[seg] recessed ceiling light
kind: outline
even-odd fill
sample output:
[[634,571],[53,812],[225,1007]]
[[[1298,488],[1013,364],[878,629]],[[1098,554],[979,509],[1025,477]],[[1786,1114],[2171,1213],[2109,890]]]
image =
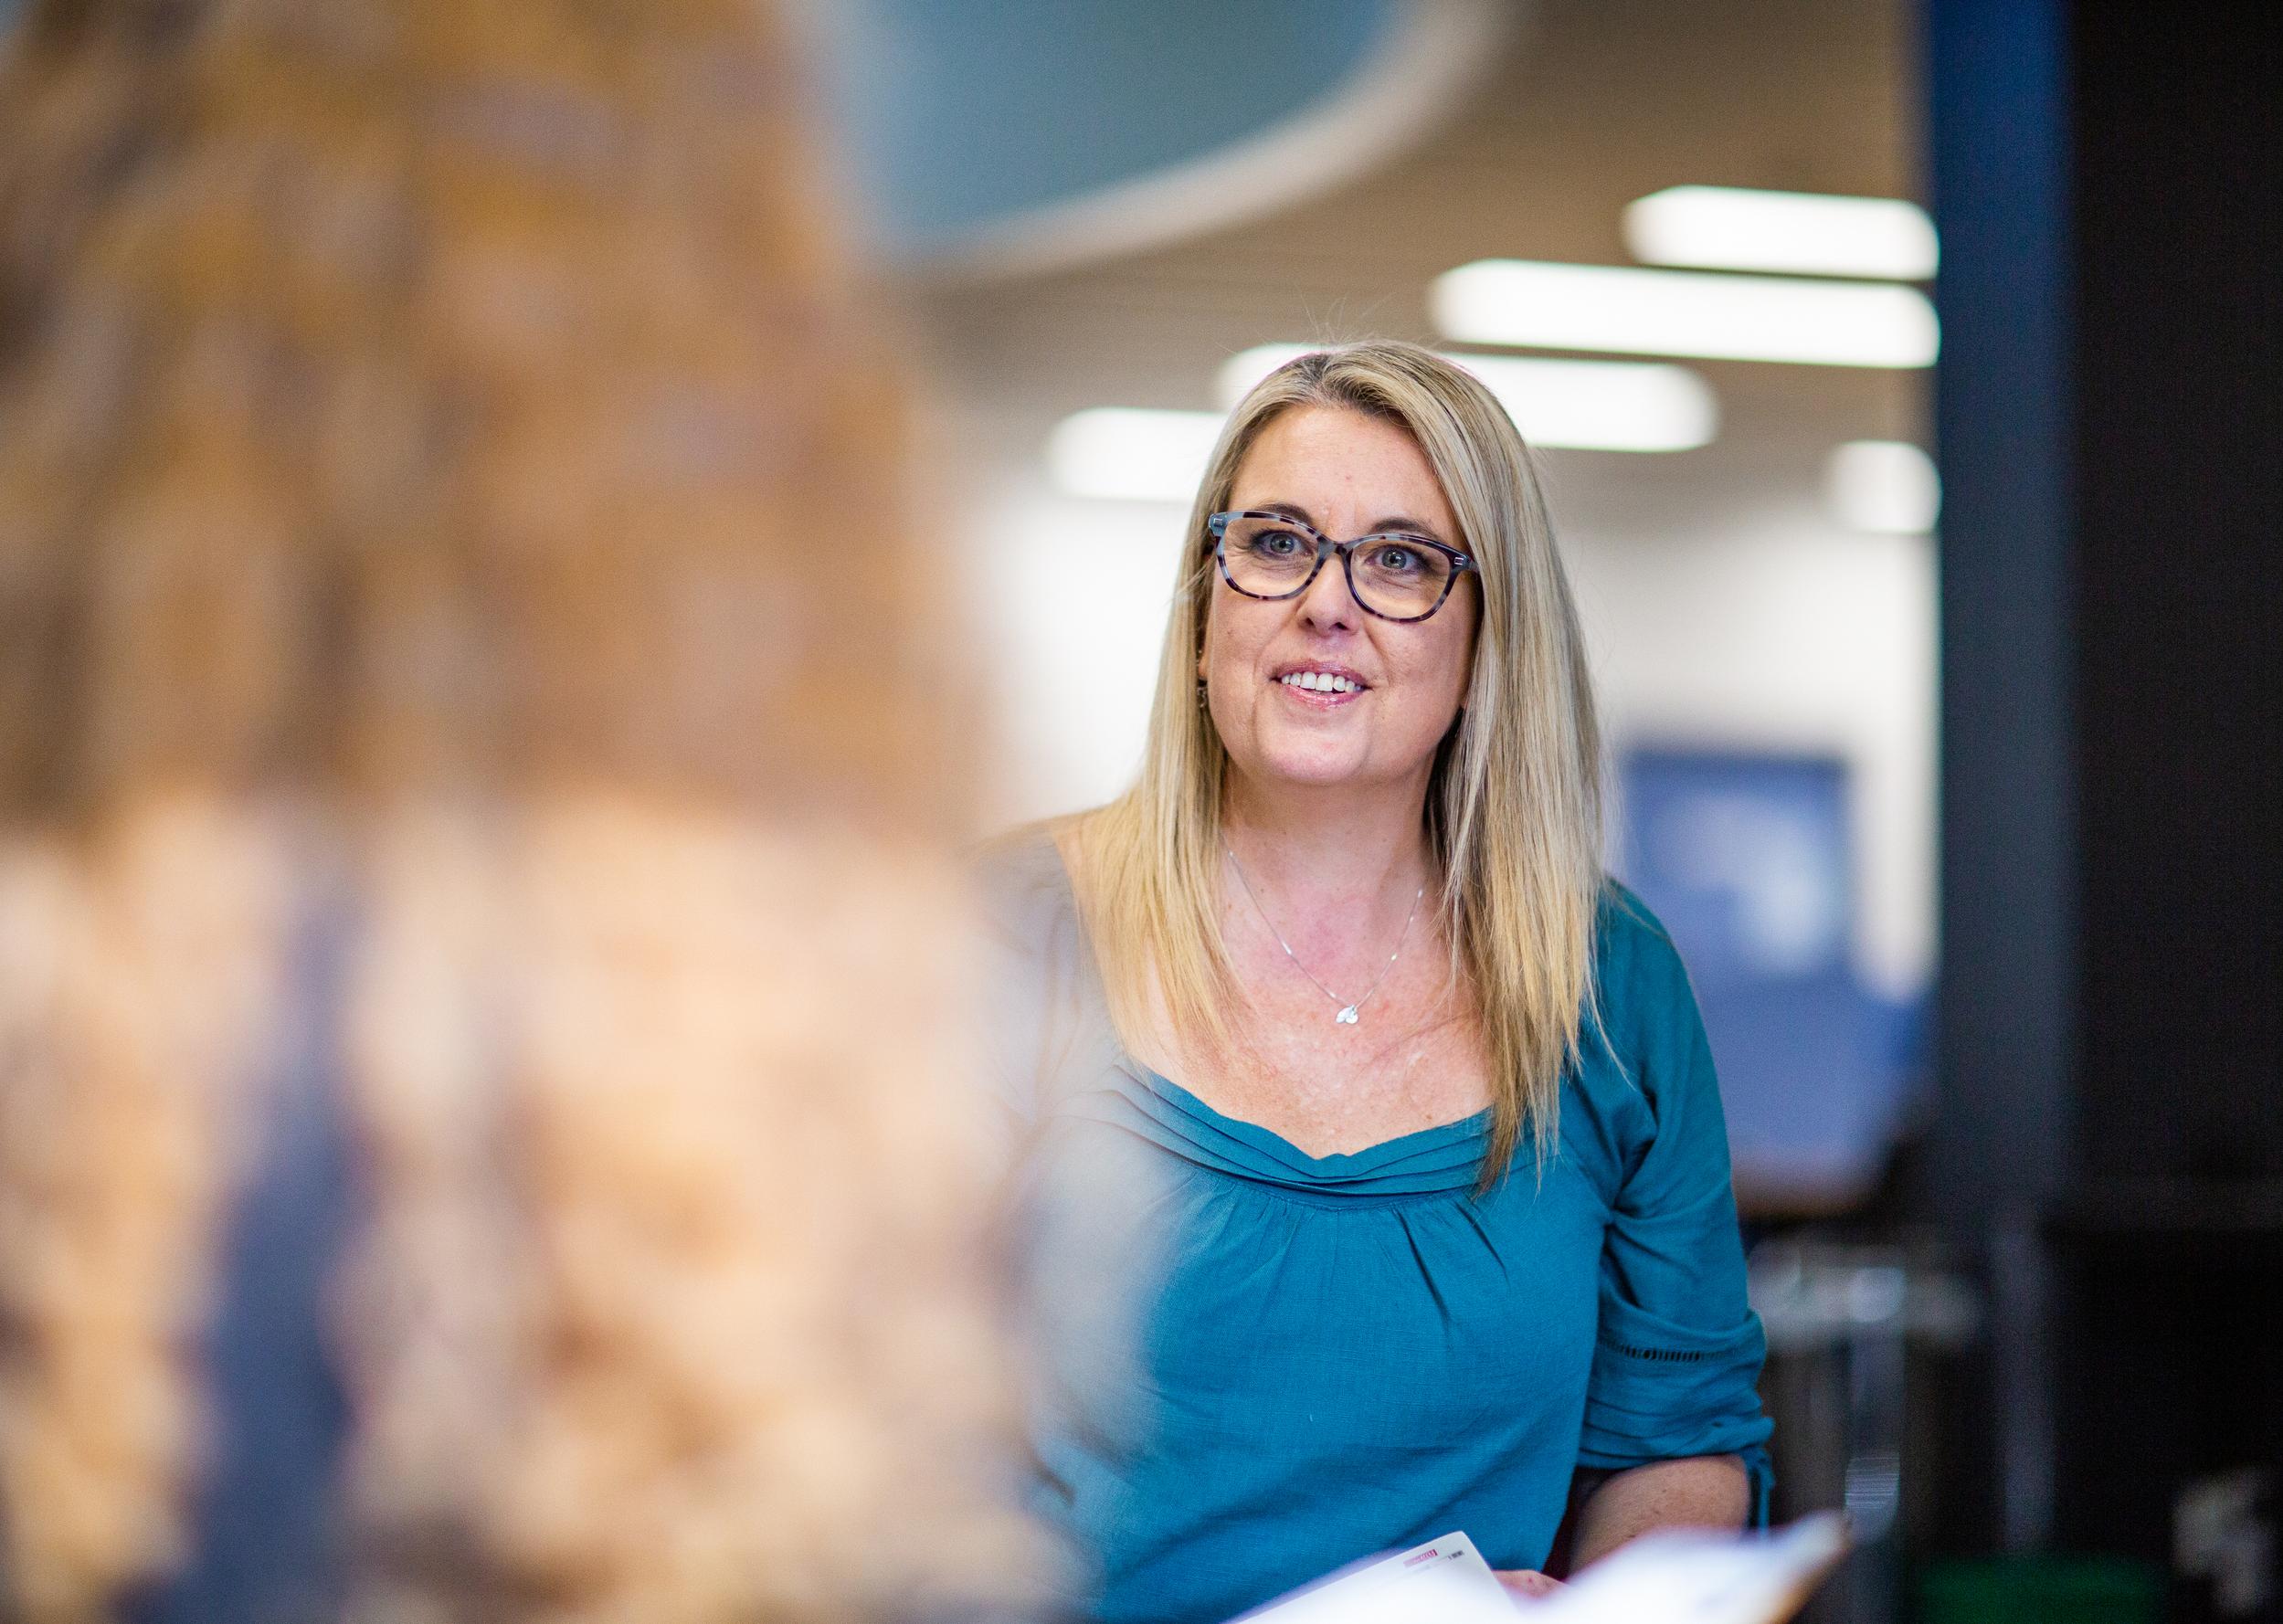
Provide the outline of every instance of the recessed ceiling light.
[[1691,185],[1659,190],[1627,206],[1622,226],[1630,251],[1648,264],[1914,280],[1933,277],[1939,252],[1935,227],[1922,208],[1904,200]]
[[1057,488],[1068,494],[1096,499],[1188,502],[1194,497],[1226,417],[1221,412],[1109,407],[1095,407],[1076,412],[1058,424],[1049,437],[1046,454],[1050,475]]
[[[1712,389],[1696,373],[1671,364],[1560,360],[1451,353],[1446,358],[1477,375],[1506,407],[1527,441],[1542,447],[1643,452],[1684,450],[1707,444],[1717,432],[1718,413]],[[1231,407],[1261,380],[1290,360],[1325,346],[1286,343],[1257,345],[1231,356],[1217,374],[1217,395]]]
[[[1718,405],[1709,385],[1690,369],[1667,364],[1579,361],[1453,353],[1447,358],[1477,375],[1506,408],[1527,441],[1539,447],[1644,452],[1685,450],[1707,444],[1718,431]],[[1186,502],[1193,499],[1226,417],[1223,412],[1107,407],[1083,409],[1063,419],[1050,434],[1045,454],[1053,485],[1069,495],[1108,500]],[[1231,406],[1271,371],[1318,346],[1284,343],[1254,346],[1230,358],[1217,375],[1217,394]]]
[[1896,368],[1930,365],[1939,351],[1939,326],[1931,303],[1916,289],[1893,285],[1496,259],[1474,262],[1443,274],[1431,285],[1430,306],[1435,323],[1445,335],[1467,343],[1725,359]]
[[1215,397],[1224,408],[1231,408],[1261,381],[1293,359],[1333,346],[1294,343],[1272,343],[1254,345],[1232,354],[1215,373]]
[[1453,354],[1451,359],[1477,374],[1506,407],[1527,441],[1547,447],[1644,452],[1679,451],[1708,444],[1717,431],[1718,416],[1713,391],[1696,372],[1668,364],[1554,360]]
[[1895,441],[1855,441],[1838,446],[1828,457],[1825,473],[1826,494],[1835,516],[1849,528],[1875,533],[1919,534],[1933,531],[1940,511],[1939,476],[1930,458],[1917,445]]

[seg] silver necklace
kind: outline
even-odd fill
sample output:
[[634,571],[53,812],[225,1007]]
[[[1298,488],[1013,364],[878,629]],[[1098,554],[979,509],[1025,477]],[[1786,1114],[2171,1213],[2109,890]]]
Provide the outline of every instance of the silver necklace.
[[1240,883],[1263,922],[1295,966],[1338,1007],[1334,1018],[1337,1024],[1358,1025],[1360,1008],[1373,996],[1390,974],[1404,944],[1424,893],[1425,882],[1421,885],[1385,967],[1363,995],[1351,1002],[1344,1000],[1303,965],[1270,918],[1231,848],[1225,841],[1224,850]]

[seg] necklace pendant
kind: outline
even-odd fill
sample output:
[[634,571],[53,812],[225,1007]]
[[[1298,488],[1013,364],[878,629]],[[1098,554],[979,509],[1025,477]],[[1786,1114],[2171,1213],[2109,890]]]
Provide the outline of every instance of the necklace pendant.
[[1338,1010],[1335,1018],[1336,1023],[1352,1025],[1358,1023],[1358,1012],[1356,1006],[1349,1005]]

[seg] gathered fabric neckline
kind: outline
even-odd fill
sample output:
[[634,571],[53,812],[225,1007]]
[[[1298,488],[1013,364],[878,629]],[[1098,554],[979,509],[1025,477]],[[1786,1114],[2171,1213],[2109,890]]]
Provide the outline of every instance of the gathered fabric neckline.
[[1226,1115],[1173,1080],[1126,1058],[1108,1081],[1122,1106],[1122,1123],[1168,1152],[1208,1170],[1300,1194],[1343,1199],[1405,1197],[1470,1188],[1477,1178],[1490,1119],[1488,1109],[1459,1120],[1415,1131],[1351,1152],[1314,1156],[1265,1125]]
[[1472,1189],[1478,1180],[1492,1117],[1487,1108],[1462,1119],[1399,1135],[1357,1151],[1316,1157],[1265,1125],[1223,1114],[1184,1086],[1136,1060],[1116,1038],[1092,949],[1085,937],[1067,866],[1051,838],[1041,838],[1045,879],[1075,944],[1078,994],[1085,1018],[1098,1035],[1094,1062],[1081,1069],[1094,1080],[1067,1099],[1063,1109],[1120,1127],[1201,1170],[1285,1193],[1296,1199],[1326,1206],[1368,1205]]

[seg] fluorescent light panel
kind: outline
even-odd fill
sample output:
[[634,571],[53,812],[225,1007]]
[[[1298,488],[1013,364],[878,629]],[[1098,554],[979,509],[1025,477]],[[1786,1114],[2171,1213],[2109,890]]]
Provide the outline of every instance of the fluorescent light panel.
[[[1477,375],[1504,406],[1527,441],[1543,447],[1642,452],[1678,451],[1707,444],[1718,430],[1718,407],[1712,390],[1699,375],[1686,368],[1667,364],[1553,360],[1451,353],[1446,358]],[[1217,374],[1217,397],[1231,407],[1262,379],[1289,361],[1322,345],[1275,343],[1254,346],[1230,358]]]
[[1835,516],[1849,528],[1872,533],[1918,534],[1932,532],[1940,512],[1939,476],[1929,456],[1916,445],[1894,441],[1855,441],[1836,447],[1826,462],[1825,493]]
[[[1718,403],[1706,381],[1686,368],[1666,364],[1601,362],[1455,354],[1447,357],[1477,375],[1504,406],[1527,440],[1540,447],[1648,452],[1684,450],[1709,443],[1718,429]],[[1194,496],[1225,419],[1224,412],[1106,407],[1084,409],[1063,419],[1050,434],[1045,453],[1052,482],[1065,494],[1095,499],[1188,503]],[[1217,394],[1230,406],[1276,367],[1319,346],[1281,343],[1255,346],[1230,358],[1217,375]]]
[[1066,494],[1096,499],[1186,502],[1193,499],[1225,418],[1221,412],[1108,407],[1094,407],[1072,414],[1054,427],[1047,443],[1047,462],[1052,482]]
[[1711,388],[1687,368],[1664,364],[1616,363],[1453,355],[1450,358],[1478,376],[1508,411],[1526,440],[1543,447],[1641,452],[1680,451],[1708,444],[1718,428],[1718,408]]
[[1215,397],[1224,409],[1232,408],[1258,384],[1281,366],[1300,356],[1330,347],[1326,345],[1293,343],[1270,343],[1252,346],[1232,354],[1215,373]]
[[1918,206],[1901,200],[1693,185],[1659,190],[1627,206],[1622,226],[1629,250],[1646,264],[1914,280],[1930,279],[1938,267],[1939,245],[1933,224]]
[[1431,287],[1430,308],[1438,328],[1451,338],[1468,343],[1723,359],[1895,368],[1928,366],[1939,351],[1939,325],[1931,304],[1917,289],[1890,285],[1496,259],[1473,262],[1439,276]]

